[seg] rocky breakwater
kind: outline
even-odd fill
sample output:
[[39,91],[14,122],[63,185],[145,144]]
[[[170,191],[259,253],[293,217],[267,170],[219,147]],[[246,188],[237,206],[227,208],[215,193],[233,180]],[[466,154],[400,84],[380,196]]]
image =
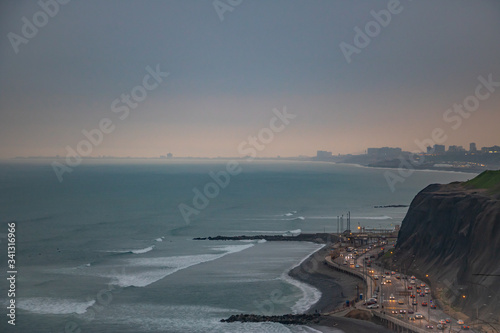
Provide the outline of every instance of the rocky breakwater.
[[221,322],[225,322],[229,323],[234,322],[272,322],[290,325],[297,325],[316,324],[320,322],[321,314],[289,314],[281,315],[269,316],[250,314],[238,314],[236,315],[232,315],[226,319],[222,319]]
[[192,240],[210,240],[215,241],[246,240],[255,240],[278,241],[305,241],[323,244],[328,243],[333,243],[337,241],[337,236],[331,234],[325,233],[317,233],[313,234],[300,234],[295,236],[277,235],[261,235],[247,236],[243,235],[239,236],[225,236],[205,237],[201,237],[195,238]]
[[498,171],[487,171],[467,182],[457,182],[445,185],[434,184],[427,187],[415,197],[401,226],[397,243],[393,255],[385,257],[385,265],[398,270],[406,270],[431,284],[433,296],[439,298],[450,310],[457,310],[467,315],[473,322],[497,325],[500,321],[500,170]]

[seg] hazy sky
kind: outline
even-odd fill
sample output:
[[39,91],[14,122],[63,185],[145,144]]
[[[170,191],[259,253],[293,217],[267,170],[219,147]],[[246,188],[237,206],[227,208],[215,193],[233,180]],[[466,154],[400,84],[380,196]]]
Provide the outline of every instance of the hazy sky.
[[[354,45],[355,27],[364,30],[367,23],[375,20],[370,12],[387,9],[393,1],[297,0],[220,0],[220,3],[234,3],[221,20],[212,0],[142,1],[72,1],[60,6],[56,15],[39,14],[42,9],[37,1],[3,0],[0,5],[0,158],[24,155],[65,155],[67,145],[74,149],[85,137],[81,131],[98,128],[101,120],[108,117],[115,128],[92,149],[92,155],[139,156],[158,156],[171,152],[176,156],[238,156],[239,144],[269,125],[275,107],[297,116],[283,131],[276,133],[259,156],[313,155],[319,149],[342,153],[362,153],[367,147],[399,146],[407,150],[416,150],[415,140],[429,139],[434,128],[442,128],[448,137],[445,144],[467,145],[473,140],[481,147],[500,143],[500,87],[496,88],[456,130],[442,118],[446,110],[474,94],[481,76],[500,82],[500,1],[421,0],[417,1],[402,0],[386,26],[372,31],[369,43],[352,55],[349,64],[340,47],[341,42]],[[154,70],[157,66],[169,75],[123,119],[111,109],[113,101],[142,84],[148,67]],[[35,21],[40,25],[36,34],[26,26]],[[156,82],[150,77],[149,86]]]

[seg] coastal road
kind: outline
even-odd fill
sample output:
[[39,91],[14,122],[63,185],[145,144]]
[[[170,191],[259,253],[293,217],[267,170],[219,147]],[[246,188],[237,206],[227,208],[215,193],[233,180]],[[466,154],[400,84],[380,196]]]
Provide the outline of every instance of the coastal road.
[[[430,291],[425,292],[426,284],[417,279],[412,280],[410,276],[406,276],[396,271],[389,271],[373,264],[369,267],[365,267],[365,260],[375,260],[370,256],[376,256],[381,251],[380,247],[373,247],[363,253],[365,246],[356,249],[359,255],[354,261],[354,265],[350,265],[350,260],[345,265],[345,258],[353,254],[346,252],[341,253],[341,257],[336,258],[335,262],[349,269],[369,276],[367,280],[373,282],[375,291],[378,287],[378,303],[380,307],[374,310],[388,314],[422,329],[426,329],[426,325],[432,325],[437,331],[437,325],[440,320],[448,318],[450,322],[446,327],[445,332],[458,332],[462,330],[457,323],[457,318],[452,318],[436,306],[436,308],[430,308],[434,303]],[[367,299],[371,298],[372,294],[372,288],[368,287]],[[416,319],[416,314],[421,314],[424,319]],[[474,332],[474,330],[469,330],[469,332]]]

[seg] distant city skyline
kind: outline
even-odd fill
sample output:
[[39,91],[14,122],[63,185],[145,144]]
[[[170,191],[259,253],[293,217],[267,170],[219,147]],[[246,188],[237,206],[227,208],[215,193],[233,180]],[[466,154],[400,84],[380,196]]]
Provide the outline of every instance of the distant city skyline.
[[[21,156],[66,156],[68,151],[85,152],[88,156],[157,157],[171,152],[173,156],[226,157],[242,156],[241,144],[270,126],[275,109],[297,116],[282,130],[262,134],[265,148],[256,150],[258,157],[314,155],[317,150],[330,151],[334,154],[362,154],[369,147],[397,146],[406,151],[417,151],[423,142],[468,147],[471,141],[479,147],[499,145],[500,100],[500,45],[494,42],[500,29],[500,2],[492,0],[477,2],[458,0],[430,1],[401,1],[390,17],[381,23],[381,13],[387,13],[389,2],[343,1],[314,2],[293,0],[246,1],[221,15],[210,1],[72,1],[49,8],[36,1],[3,1],[0,5],[0,99],[0,159]],[[377,31],[366,31],[369,22]]]

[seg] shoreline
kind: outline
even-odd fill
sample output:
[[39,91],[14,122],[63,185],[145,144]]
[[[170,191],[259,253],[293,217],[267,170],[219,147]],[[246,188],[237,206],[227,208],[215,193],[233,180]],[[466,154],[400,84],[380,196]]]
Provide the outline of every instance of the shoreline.
[[357,295],[356,290],[356,286],[362,284],[361,279],[333,270],[324,264],[324,257],[329,253],[329,249],[326,245],[313,253],[296,266],[289,271],[288,275],[294,279],[314,287],[321,292],[321,296],[318,302],[312,305],[305,313],[314,313],[317,311],[321,313],[331,312],[343,306],[346,300],[351,300],[355,299]]
[[[454,173],[473,174],[479,174],[483,171],[471,170],[463,170],[456,168],[414,168],[413,171],[432,172]],[[377,169],[384,170],[398,170],[399,168],[398,167],[376,166],[372,166],[355,163],[332,162],[328,163],[333,163],[339,165],[349,165],[361,168]]]

